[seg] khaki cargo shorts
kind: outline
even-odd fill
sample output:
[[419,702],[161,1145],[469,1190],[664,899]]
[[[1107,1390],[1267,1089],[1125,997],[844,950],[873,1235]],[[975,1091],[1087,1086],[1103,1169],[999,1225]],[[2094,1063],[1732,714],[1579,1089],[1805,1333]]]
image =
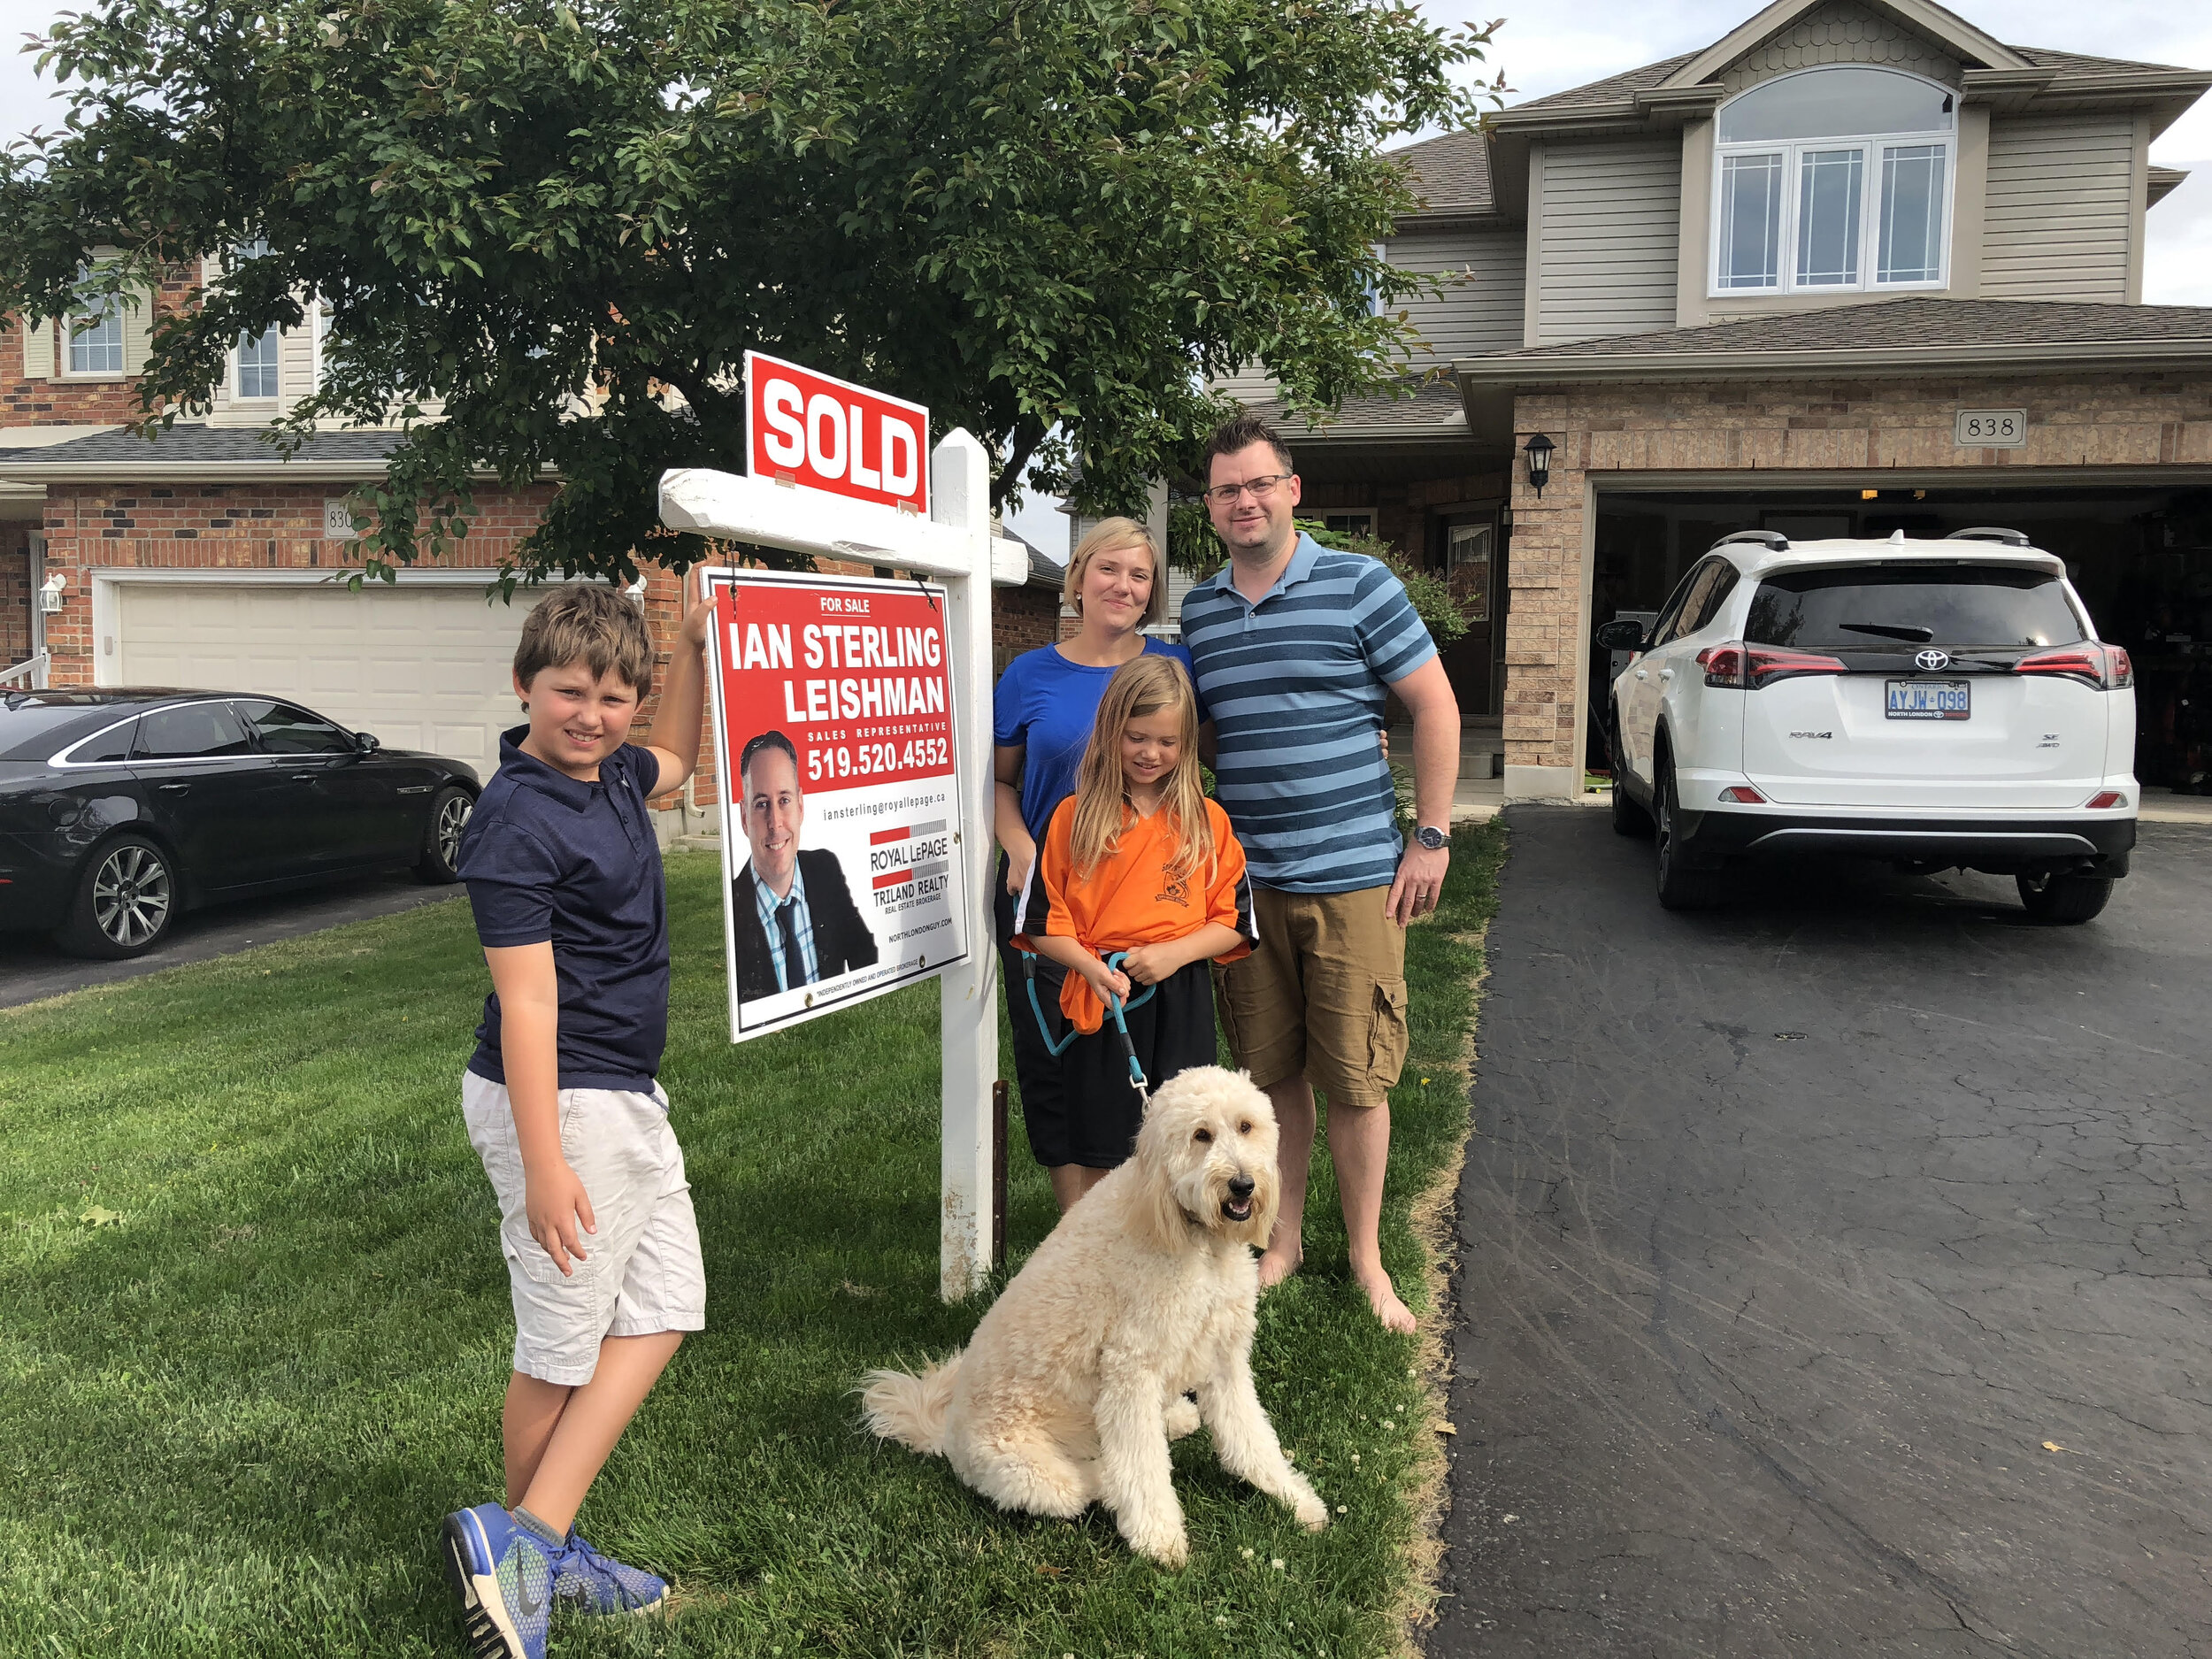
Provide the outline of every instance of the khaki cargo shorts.
[[1251,954],[1222,971],[1220,1008],[1232,1049],[1257,1086],[1266,1088],[1302,1074],[1333,1104],[1366,1107],[1386,1104],[1388,1093],[1398,1082],[1408,1048],[1403,930],[1386,916],[1387,886],[1325,895],[1283,892],[1254,884],[1253,894],[1258,941]]
[[491,1181],[501,1210],[500,1243],[507,1263],[517,1330],[512,1369],[549,1383],[577,1386],[592,1380],[603,1339],[703,1329],[706,1279],[682,1152],[669,1125],[666,1094],[588,1088],[558,1091],[563,1154],[590,1199],[598,1230],[581,1238],[586,1258],[566,1277],[528,1229],[524,1170],[506,1087],[470,1071],[463,1074],[463,1105],[467,1131]]

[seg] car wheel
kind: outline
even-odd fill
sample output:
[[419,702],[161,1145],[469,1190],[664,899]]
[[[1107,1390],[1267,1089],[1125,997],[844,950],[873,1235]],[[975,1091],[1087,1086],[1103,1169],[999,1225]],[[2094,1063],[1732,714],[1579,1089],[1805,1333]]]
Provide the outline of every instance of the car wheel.
[[1719,871],[1688,867],[1680,853],[1678,830],[1679,818],[1674,774],[1671,760],[1663,755],[1655,758],[1655,768],[1658,780],[1654,829],[1657,855],[1657,895],[1662,907],[1672,910],[1708,910],[1721,903],[1725,894]]
[[2113,878],[2060,873],[2039,875],[2017,874],[2016,881],[2024,907],[2031,919],[2042,925],[2078,925],[2096,918],[2107,906],[2115,884]]
[[1612,772],[1610,806],[1612,827],[1617,834],[1641,839],[1648,839],[1655,832],[1651,817],[1629,794],[1625,786],[1626,768],[1616,724],[1609,738],[1609,759]]
[[164,941],[181,905],[180,884],[170,853],[152,841],[138,835],[123,835],[100,847],[83,868],[69,918],[55,936],[56,944],[69,954],[89,958],[119,959],[142,956]]
[[415,868],[419,878],[429,883],[450,883],[458,879],[458,860],[462,836],[473,806],[472,798],[462,788],[449,785],[438,792],[432,801],[420,857]]

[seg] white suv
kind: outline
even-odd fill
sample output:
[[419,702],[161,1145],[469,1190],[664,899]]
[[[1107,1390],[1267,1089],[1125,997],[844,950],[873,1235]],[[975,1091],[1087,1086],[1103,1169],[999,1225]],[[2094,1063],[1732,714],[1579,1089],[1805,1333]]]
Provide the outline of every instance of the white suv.
[[1920,872],[1956,866],[2014,876],[2032,918],[2068,924],[2094,918],[2127,868],[2138,814],[2131,664],[2125,651],[2101,641],[2060,561],[2015,530],[1976,529],[1938,541],[1790,541],[1774,531],[1726,536],[1688,572],[1651,626],[1620,619],[1596,630],[1600,648],[1637,652],[1611,685],[1609,719],[1615,826],[1624,833],[1656,833],[1659,902],[1671,910],[1706,907],[1725,897],[1732,861],[1790,852],[1879,858]]

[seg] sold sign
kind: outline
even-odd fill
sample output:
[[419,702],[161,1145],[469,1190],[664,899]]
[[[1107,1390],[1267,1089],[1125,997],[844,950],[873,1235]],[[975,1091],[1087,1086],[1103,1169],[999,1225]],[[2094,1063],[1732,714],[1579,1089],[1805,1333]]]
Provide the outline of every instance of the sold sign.
[[751,475],[905,508],[927,516],[927,409],[749,349],[744,356],[749,434],[749,469]]

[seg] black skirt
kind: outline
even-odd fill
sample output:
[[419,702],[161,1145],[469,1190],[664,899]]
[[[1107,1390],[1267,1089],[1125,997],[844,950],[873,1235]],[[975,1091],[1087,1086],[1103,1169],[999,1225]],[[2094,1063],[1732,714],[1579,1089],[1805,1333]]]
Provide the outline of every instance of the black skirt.
[[[1075,1036],[1057,1058],[1056,1123],[1047,1128],[1061,1136],[1048,1157],[1025,1100],[1025,1115],[1041,1162],[1073,1164],[1097,1169],[1113,1168],[1130,1157],[1142,1118],[1143,1100],[1133,1086],[1128,1055],[1110,1013],[1096,1033]],[[1187,1069],[1217,1063],[1215,1007],[1209,963],[1187,964],[1125,1014],[1130,1044],[1152,1091]],[[1008,982],[1015,1025],[1047,1031],[1056,1043],[1071,1031],[1058,1002],[1066,969],[1040,957],[1035,962],[1035,1004],[1019,970]]]

